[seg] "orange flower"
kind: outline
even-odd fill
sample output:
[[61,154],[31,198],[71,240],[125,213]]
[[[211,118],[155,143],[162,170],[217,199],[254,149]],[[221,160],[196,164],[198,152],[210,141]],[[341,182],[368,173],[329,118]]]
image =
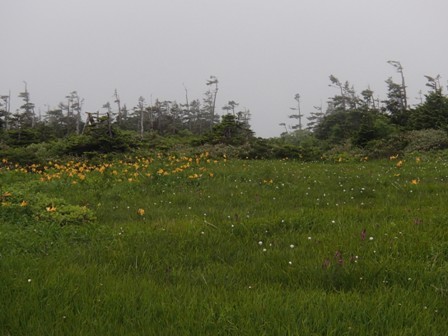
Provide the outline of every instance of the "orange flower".
[[145,210],[141,208],[140,207],[137,211],[137,214],[141,216],[143,216],[145,214]]
[[52,206],[48,206],[47,208],[46,206],[46,211],[49,212],[56,212],[56,207]]
[[398,154],[394,156],[390,156],[389,160],[390,158],[390,160],[394,160],[398,158]]

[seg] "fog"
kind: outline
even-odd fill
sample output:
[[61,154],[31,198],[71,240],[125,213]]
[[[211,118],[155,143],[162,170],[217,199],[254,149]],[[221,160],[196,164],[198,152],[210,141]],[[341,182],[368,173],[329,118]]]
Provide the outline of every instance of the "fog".
[[399,76],[387,60],[400,61],[404,69],[410,102],[415,104],[420,90],[426,91],[424,75],[440,75],[446,88],[447,64],[448,2],[444,0],[275,0],[40,0],[2,0],[0,26],[0,94],[11,92],[13,109],[20,107],[19,92],[23,91],[26,80],[32,101],[42,111],[56,107],[69,92],[76,90],[84,100],[84,111],[97,111],[106,102],[113,102],[113,92],[117,89],[123,103],[132,109],[141,95],[149,102],[154,99],[185,101],[185,87],[190,99],[201,98],[207,89],[206,82],[211,75],[218,77],[217,111],[222,114],[221,107],[232,99],[252,112],[251,125],[257,136],[266,137],[278,136],[284,129],[278,123],[294,124],[287,118],[295,104],[294,95],[300,93],[302,112],[306,115],[322,104],[325,109],[327,99],[338,92],[329,86],[329,74],[353,84],[358,93],[369,86],[381,100],[386,94],[385,80],[391,76],[399,82]]

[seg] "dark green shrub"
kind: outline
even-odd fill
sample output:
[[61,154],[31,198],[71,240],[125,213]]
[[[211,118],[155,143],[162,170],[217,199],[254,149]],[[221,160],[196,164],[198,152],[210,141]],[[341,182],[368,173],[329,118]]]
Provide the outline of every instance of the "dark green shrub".
[[23,147],[19,147],[15,148],[11,147],[4,149],[0,150],[0,156],[2,159],[6,159],[10,162],[17,163],[21,165],[28,165],[34,163],[41,163],[37,155],[37,154],[33,148]]
[[398,133],[386,138],[382,139],[376,139],[369,142],[364,148],[366,155],[370,158],[387,158],[393,155],[399,154],[403,152],[405,147],[407,146],[409,140],[404,137],[403,134]]

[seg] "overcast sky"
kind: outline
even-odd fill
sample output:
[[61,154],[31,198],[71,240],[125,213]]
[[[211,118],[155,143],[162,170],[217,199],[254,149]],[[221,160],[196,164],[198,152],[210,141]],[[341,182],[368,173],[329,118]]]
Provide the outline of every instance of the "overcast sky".
[[399,81],[398,75],[387,60],[399,60],[404,68],[410,101],[415,103],[419,90],[426,91],[424,75],[441,75],[445,87],[448,79],[448,0],[0,0],[0,94],[6,94],[11,90],[13,110],[20,105],[18,96],[27,81],[32,102],[43,111],[57,106],[69,92],[76,90],[85,99],[84,110],[95,111],[108,101],[113,102],[113,92],[117,89],[123,103],[132,109],[140,96],[151,99],[184,101],[186,86],[190,99],[201,98],[207,89],[206,81],[212,74],[219,79],[218,110],[231,99],[252,112],[251,126],[259,137],[277,136],[283,131],[278,123],[294,124],[287,118],[295,104],[294,94],[301,94],[302,113],[308,113],[322,103],[325,109],[327,99],[337,92],[328,86],[332,74],[342,81],[348,80],[360,92],[369,87],[384,100],[386,88],[385,80],[390,76]]

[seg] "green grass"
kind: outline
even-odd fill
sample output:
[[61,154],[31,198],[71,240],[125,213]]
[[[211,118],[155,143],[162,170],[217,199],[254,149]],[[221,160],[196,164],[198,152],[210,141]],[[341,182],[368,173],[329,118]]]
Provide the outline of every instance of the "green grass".
[[[0,170],[1,191],[22,190],[25,196],[37,194],[63,199],[69,204],[86,206],[95,212],[98,221],[92,223],[61,226],[40,221],[22,221],[20,216],[4,217],[0,229],[0,335],[446,335],[448,331],[448,210],[448,160],[432,156],[418,162],[409,157],[399,169],[395,161],[384,161],[349,163],[303,163],[292,161],[220,161],[216,163],[201,162],[176,175],[160,176],[155,171],[171,164],[168,159],[156,159],[146,168],[152,174],[148,178],[139,167],[138,181],[128,182],[127,178],[134,168],[117,163],[103,173],[93,172],[86,174],[86,179],[72,185],[73,176],[44,182],[37,175],[4,169]],[[201,178],[188,178],[192,173],[203,173]],[[137,214],[138,209],[146,210],[143,216]],[[365,240],[360,236],[365,229]]]

